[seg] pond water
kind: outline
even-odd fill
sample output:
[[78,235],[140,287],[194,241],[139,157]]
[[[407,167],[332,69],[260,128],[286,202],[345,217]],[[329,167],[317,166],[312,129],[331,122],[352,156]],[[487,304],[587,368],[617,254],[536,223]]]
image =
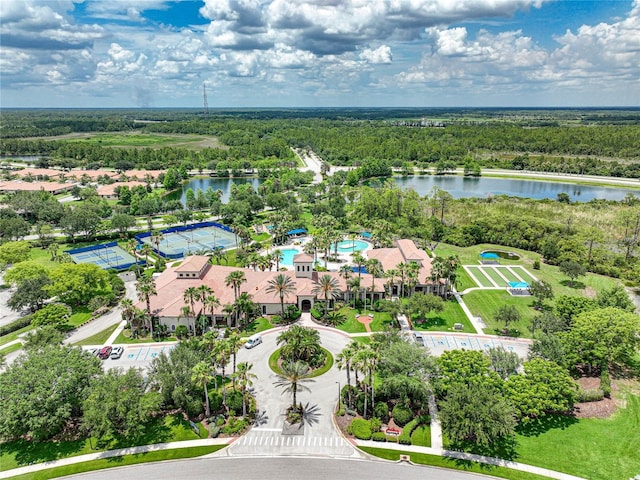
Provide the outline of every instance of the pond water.
[[[485,177],[471,178],[459,176],[409,176],[407,177],[394,177],[396,184],[403,189],[412,188],[422,197],[430,193],[431,189],[435,186],[447,191],[455,198],[482,197],[505,194],[511,196],[539,199],[551,199],[556,200],[559,193],[567,193],[572,201],[585,202],[595,199],[622,200],[629,192],[640,196],[640,190],[624,188],[605,187],[589,185],[579,185],[562,182],[550,182],[530,180]],[[194,178],[184,182],[180,189],[167,195],[169,199],[180,199],[182,203],[186,204],[186,192],[190,187],[195,192],[199,189],[205,190],[210,186],[215,190],[223,191],[222,199],[224,203],[228,202],[232,184],[250,183],[256,190],[263,181],[255,177],[245,178]]]
[[396,184],[401,188],[412,188],[421,196],[429,194],[432,188],[436,186],[447,191],[455,198],[480,197],[487,197],[491,195],[504,195],[540,199],[557,199],[558,193],[567,193],[572,201],[585,202],[595,199],[622,200],[629,192],[640,196],[640,190],[621,188],[582,185],[560,182],[550,182],[530,180],[484,177],[473,178],[458,176],[408,176],[408,177],[395,177]]

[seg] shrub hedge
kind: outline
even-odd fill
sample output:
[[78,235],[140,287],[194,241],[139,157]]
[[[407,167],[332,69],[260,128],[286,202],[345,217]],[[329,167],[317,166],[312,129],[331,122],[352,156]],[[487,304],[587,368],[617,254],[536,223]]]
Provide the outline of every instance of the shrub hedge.
[[411,409],[401,404],[397,404],[392,411],[392,416],[396,424],[401,427],[407,424],[413,417],[413,413]]

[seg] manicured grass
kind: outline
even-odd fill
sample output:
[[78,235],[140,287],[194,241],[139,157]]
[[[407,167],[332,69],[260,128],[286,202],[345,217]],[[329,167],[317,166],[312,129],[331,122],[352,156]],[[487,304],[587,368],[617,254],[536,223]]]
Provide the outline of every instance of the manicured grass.
[[[321,348],[325,352],[326,358],[325,363],[322,367],[315,370],[312,373],[308,378],[312,378],[320,376],[330,370],[333,365],[334,361],[333,355],[327,349]],[[283,374],[282,370],[278,364],[280,356],[281,349],[279,348],[270,355],[268,362],[270,369],[278,375],[282,375]]]
[[[137,344],[152,343],[156,343],[159,341],[149,336],[133,338],[129,336],[131,331],[125,329],[115,338],[114,344]],[[173,336],[169,336],[162,339],[163,342],[177,341],[177,337]]]
[[608,419],[575,419],[559,416],[540,423],[534,423],[528,428],[521,428],[517,438],[519,444],[517,451],[519,455],[517,461],[569,473],[593,480],[627,480],[640,473],[640,457],[638,447],[640,443],[640,396],[626,393],[626,408],[621,409]]
[[134,455],[129,455],[121,457],[115,457],[107,459],[96,460],[60,467],[48,469],[33,473],[12,477],[18,480],[43,480],[76,474],[91,471],[115,467],[119,467],[149,462],[199,457],[205,455],[215,452],[227,446],[225,445],[213,445],[209,446],[194,447],[151,452]]
[[474,276],[478,281],[481,284],[478,286],[487,287],[493,287],[493,285],[480,268],[476,267],[467,267],[469,270]]
[[482,268],[483,272],[490,278],[495,282],[496,286],[501,287],[507,287],[508,285],[507,281],[504,280],[495,269],[491,268]]
[[498,267],[497,270],[505,277],[506,277],[509,282],[517,282],[519,281],[517,277],[510,270],[505,267]]
[[360,447],[361,450],[371,455],[388,460],[397,461],[400,459],[400,455],[408,455],[413,463],[476,473],[514,480],[546,480],[547,477],[532,474],[502,467],[498,467],[477,463],[446,458],[433,455],[423,454],[405,451],[389,450],[382,448]]
[[22,349],[23,345],[21,343],[17,343],[9,346],[3,349],[0,349],[0,354],[5,355],[12,353],[21,349]]
[[414,430],[411,436],[412,445],[422,446],[427,447],[431,447],[431,433],[430,426],[426,425],[421,425]]
[[371,338],[368,336],[360,336],[356,337],[352,337],[352,340],[363,344],[370,344],[371,342]]
[[[364,314],[364,309],[360,312],[349,307],[344,307],[339,310],[348,320],[337,326],[338,329],[348,333],[365,333],[366,331],[364,324],[358,321],[357,317]],[[367,309],[367,315],[373,313],[373,320],[370,325],[372,332],[383,331],[386,325],[391,324],[391,316],[386,312],[372,312]]]
[[512,270],[517,274],[526,282],[530,284],[534,281],[534,279],[528,271],[528,270],[523,267],[512,267]]
[[0,346],[4,345],[19,338],[19,334],[20,335],[34,329],[36,327],[29,325],[27,326],[15,331],[1,337],[0,338]]
[[471,277],[464,269],[459,269],[458,275],[455,286],[458,291],[463,291],[468,288],[472,288],[478,286],[474,280]]
[[109,327],[104,330],[84,339],[74,343],[74,345],[80,345],[78,346],[89,345],[101,345],[105,344],[108,339],[118,326],[118,324]]
[[274,328],[274,326],[267,317],[260,317],[249,324],[245,331],[248,333],[253,334],[257,333]]
[[521,337],[530,338],[530,332],[528,329],[531,319],[538,313],[532,308],[533,302],[532,297],[527,297],[511,296],[507,291],[501,290],[475,290],[464,295],[463,300],[474,316],[480,316],[488,328],[484,330],[487,333],[492,333],[496,330],[503,330],[504,324],[495,320],[495,315],[500,306],[505,305],[512,305],[516,307],[521,315],[521,321],[509,325],[509,329],[519,329]]
[[0,471],[8,470],[33,463],[37,463],[107,450],[140,445],[207,438],[208,434],[207,429],[200,425],[198,436],[191,428],[189,422],[184,420],[180,414],[175,414],[153,419],[146,425],[143,436],[133,440],[114,440],[98,445],[97,441],[93,439],[93,450],[89,439],[85,438],[78,440],[54,442],[32,442],[21,440],[3,443],[0,458]]
[[87,307],[83,306],[79,306],[73,308],[71,315],[66,323],[70,327],[74,328],[82,324],[91,318],[92,313]]
[[428,314],[426,323],[413,323],[415,330],[428,331],[452,331],[454,323],[462,323],[464,327],[463,331],[468,332],[477,333],[471,324],[458,302],[453,297],[444,302],[444,308],[442,312],[432,312]]

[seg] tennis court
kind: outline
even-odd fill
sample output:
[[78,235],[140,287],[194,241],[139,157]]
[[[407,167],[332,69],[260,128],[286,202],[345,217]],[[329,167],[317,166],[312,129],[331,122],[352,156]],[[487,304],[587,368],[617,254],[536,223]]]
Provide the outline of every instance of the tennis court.
[[141,243],[149,244],[157,253],[166,258],[181,258],[187,255],[197,253],[206,253],[211,252],[217,249],[226,249],[235,245],[235,235],[229,227],[215,222],[204,222],[191,225],[178,227],[162,230],[162,235],[159,244],[154,243],[155,237],[148,232],[142,234],[136,235],[136,239]]
[[[136,264],[136,259],[130,254],[123,249],[115,241],[110,243],[97,245],[75,249],[64,251],[68,253],[76,264],[85,263],[92,263],[106,270],[111,269],[120,270],[124,270]],[[138,264],[144,264],[144,260],[138,260]]]

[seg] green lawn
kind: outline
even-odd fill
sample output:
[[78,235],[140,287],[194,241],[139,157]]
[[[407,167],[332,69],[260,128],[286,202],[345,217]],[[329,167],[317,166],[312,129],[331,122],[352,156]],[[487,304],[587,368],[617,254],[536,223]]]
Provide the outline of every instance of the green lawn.
[[400,459],[400,455],[408,455],[413,463],[414,463],[475,473],[513,480],[548,480],[548,478],[541,476],[502,467],[496,467],[479,463],[456,460],[433,455],[423,454],[405,451],[391,450],[382,448],[360,447],[361,450],[371,455],[388,460],[397,461]]
[[79,307],[74,307],[71,315],[66,323],[69,327],[75,328],[82,324],[91,318],[92,313],[87,307],[83,306],[77,306]]
[[[125,329],[115,338],[114,344],[132,344],[155,343],[159,341],[148,336],[133,338],[128,335],[130,335],[129,330]],[[161,340],[164,342],[177,341],[177,337],[173,336],[169,336]]]
[[9,346],[0,350],[0,354],[5,355],[9,354],[21,349],[22,348],[22,344],[21,343],[17,343]]
[[5,345],[5,344],[15,340],[22,334],[34,329],[35,327],[29,325],[6,335],[0,337],[0,346]]
[[510,282],[517,282],[519,281],[515,274],[505,267],[498,267],[497,270]]
[[592,480],[627,480],[640,473],[640,396],[626,394],[626,408],[620,410],[609,419],[570,419],[566,417],[555,417],[547,422],[532,425],[528,430],[522,429],[517,438],[519,444],[517,451],[519,455],[517,461],[577,475]]
[[118,326],[118,324],[109,327],[104,330],[84,339],[73,344],[78,346],[89,345],[101,345],[105,344],[108,339]]
[[119,467],[149,462],[199,457],[211,453],[215,452],[227,446],[225,445],[215,445],[211,446],[206,446],[166,450],[106,459],[96,460],[60,467],[48,469],[33,473],[12,477],[14,480],[44,480],[86,472],[114,467]]
[[258,333],[267,330],[274,328],[274,326],[267,317],[260,317],[249,324],[246,330],[247,333],[252,334]]
[[427,447],[431,447],[431,433],[430,426],[426,425],[421,425],[415,429],[412,433],[411,438],[412,445],[422,446]]
[[507,281],[506,281],[492,268],[482,268],[483,272],[490,278],[495,282],[496,286],[501,287],[507,287],[508,285]]
[[425,331],[452,331],[454,323],[462,323],[464,327],[464,332],[477,333],[471,324],[458,302],[453,297],[444,302],[444,310],[441,312],[432,312],[428,314],[426,323],[414,323],[414,329]]
[[499,307],[503,305],[513,305],[517,308],[521,315],[521,321],[509,325],[509,329],[519,329],[521,337],[530,338],[530,332],[528,328],[530,321],[537,313],[532,307],[533,301],[533,297],[525,297],[511,296],[507,291],[501,290],[475,290],[464,295],[463,300],[474,316],[480,316],[487,326],[486,333],[493,333],[495,329],[503,330],[504,324],[495,321],[495,315]]
[[[493,285],[490,281],[484,274],[482,270],[478,267],[467,267],[472,274],[473,274],[480,284],[479,286],[486,287],[493,287]],[[473,285],[476,286],[478,285]]]
[[[312,371],[310,376],[307,378],[312,378],[317,377],[322,375],[330,370],[334,363],[334,358],[332,354],[327,349],[323,348],[322,349],[325,353],[326,358],[325,362],[323,366],[317,369]],[[283,375],[283,372],[278,363],[280,359],[281,347],[272,353],[269,358],[268,363],[271,370],[278,375]]]
[[478,286],[474,280],[471,277],[464,269],[459,269],[458,276],[456,282],[456,289],[459,291],[463,291],[469,288],[477,287]]
[[133,446],[203,438],[207,438],[208,434],[207,430],[201,425],[199,436],[192,430],[188,421],[184,420],[180,414],[176,414],[151,420],[145,429],[144,435],[134,441],[120,441],[114,440],[97,448],[97,442],[93,439],[93,445],[96,449],[92,451],[89,439],[54,442],[44,442],[40,443],[21,440],[3,443],[0,455],[0,471],[8,470],[33,463],[37,463],[91,453],[98,451],[129,447]]
[[534,279],[525,267],[519,266],[521,267],[512,267],[512,270],[522,278],[522,280],[528,283],[533,283]]
[[[365,333],[366,331],[365,326],[357,320],[357,316],[364,315],[364,310],[361,311],[355,310],[349,307],[344,307],[338,311],[343,314],[348,319],[337,327],[337,328],[348,333]],[[373,320],[370,325],[371,330],[372,332],[383,331],[386,325],[391,324],[391,316],[386,312],[372,312],[367,309],[367,315],[373,313]]]

